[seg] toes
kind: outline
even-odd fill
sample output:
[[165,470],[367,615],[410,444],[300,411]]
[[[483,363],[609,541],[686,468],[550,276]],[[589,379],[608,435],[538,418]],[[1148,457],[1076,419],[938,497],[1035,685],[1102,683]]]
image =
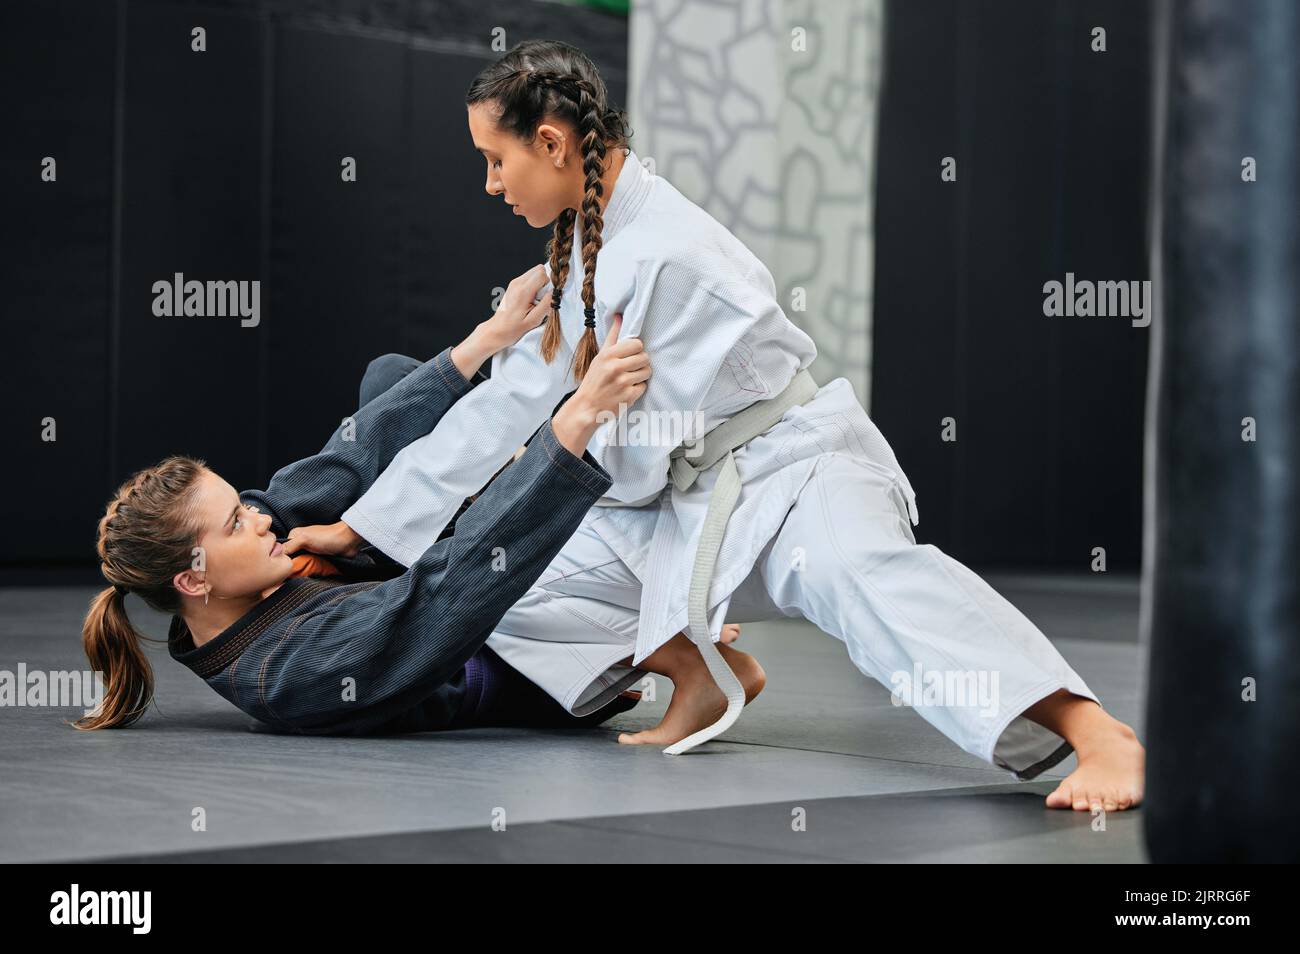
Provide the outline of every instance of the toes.
[[1109,787],[1093,778],[1075,778],[1068,775],[1046,799],[1046,806],[1052,808],[1068,808],[1095,813],[1127,810],[1141,804],[1142,796],[1140,787]]
[[1069,786],[1062,782],[1054,791],[1047,796],[1046,803],[1048,807],[1057,808],[1069,807],[1072,800],[1072,792]]

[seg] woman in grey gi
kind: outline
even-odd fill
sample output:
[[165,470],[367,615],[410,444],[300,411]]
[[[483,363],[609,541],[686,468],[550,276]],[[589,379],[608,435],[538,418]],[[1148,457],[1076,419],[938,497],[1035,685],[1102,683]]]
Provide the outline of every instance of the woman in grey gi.
[[460,344],[417,366],[346,419],[319,453],[281,468],[264,491],[238,492],[200,460],[174,456],[135,474],[110,502],[99,526],[97,547],[109,587],[94,598],[84,623],[83,644],[93,669],[103,673],[106,690],[96,709],[73,725],[84,730],[128,726],[144,715],[153,695],[153,674],[126,611],[126,594],[135,593],[156,610],[172,613],[169,652],[245,713],[278,731],[313,734],[404,732],[487,724],[594,725],[636,703],[627,689],[648,670],[672,676],[680,665],[702,665],[679,645],[661,658],[597,687],[584,712],[570,714],[483,646],[504,612],[535,582],[611,479],[585,450],[601,413],[637,401],[652,370],[638,338],[620,342],[611,334],[590,374],[531,439],[527,450],[460,515],[453,532],[434,542],[411,568],[336,560],[351,571],[327,580],[294,575],[292,527],[334,522],[408,443],[432,430],[447,409],[479,382],[482,362],[538,324],[546,312],[534,299],[547,280],[540,265],[512,282],[496,314]]

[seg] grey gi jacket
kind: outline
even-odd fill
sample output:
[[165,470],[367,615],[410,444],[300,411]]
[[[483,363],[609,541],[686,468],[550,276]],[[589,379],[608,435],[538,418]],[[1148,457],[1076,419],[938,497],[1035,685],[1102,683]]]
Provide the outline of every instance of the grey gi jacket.
[[[453,533],[435,542],[408,570],[393,566],[391,579],[352,582],[293,577],[218,636],[197,648],[181,617],[172,618],[169,652],[240,709],[277,731],[312,734],[353,734],[447,728],[454,725],[464,700],[466,663],[482,646],[508,608],[526,593],[577,527],[587,510],[610,487],[611,477],[586,453],[577,458],[559,443],[548,421],[537,431],[521,458],[502,472],[458,519]],[[278,470],[267,489],[243,491],[240,498],[271,517],[278,537],[298,525],[331,523],[368,488],[407,444],[431,431],[448,408],[478,382],[467,381],[451,362],[448,348],[355,412],[353,428],[339,427],[319,453]]]

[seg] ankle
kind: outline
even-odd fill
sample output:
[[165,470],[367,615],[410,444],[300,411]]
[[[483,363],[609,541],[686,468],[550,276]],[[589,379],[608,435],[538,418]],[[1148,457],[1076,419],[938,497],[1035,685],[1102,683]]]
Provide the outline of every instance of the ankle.
[[1071,732],[1067,739],[1074,748],[1077,754],[1082,755],[1122,742],[1137,742],[1137,737],[1132,728],[1102,711],[1099,718],[1091,719],[1084,725]]

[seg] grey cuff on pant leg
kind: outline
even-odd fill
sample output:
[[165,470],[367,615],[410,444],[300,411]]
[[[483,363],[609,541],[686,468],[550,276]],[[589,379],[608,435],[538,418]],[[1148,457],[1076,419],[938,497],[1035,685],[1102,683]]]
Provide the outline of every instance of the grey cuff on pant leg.
[[1008,707],[1010,714],[1001,730],[997,731],[987,758],[996,766],[1012,772],[1018,780],[1030,780],[1059,763],[1074,751],[1073,746],[1059,735],[1023,716],[1023,712],[1037,702],[1060,689],[1064,689],[1100,703],[1080,680],[1072,679],[1068,685],[1056,680],[1050,680],[1024,693]]
[[632,688],[649,674],[646,670],[618,665],[614,665],[591,682],[582,692],[570,710],[574,716],[579,717],[595,712],[612,702],[622,692]]

